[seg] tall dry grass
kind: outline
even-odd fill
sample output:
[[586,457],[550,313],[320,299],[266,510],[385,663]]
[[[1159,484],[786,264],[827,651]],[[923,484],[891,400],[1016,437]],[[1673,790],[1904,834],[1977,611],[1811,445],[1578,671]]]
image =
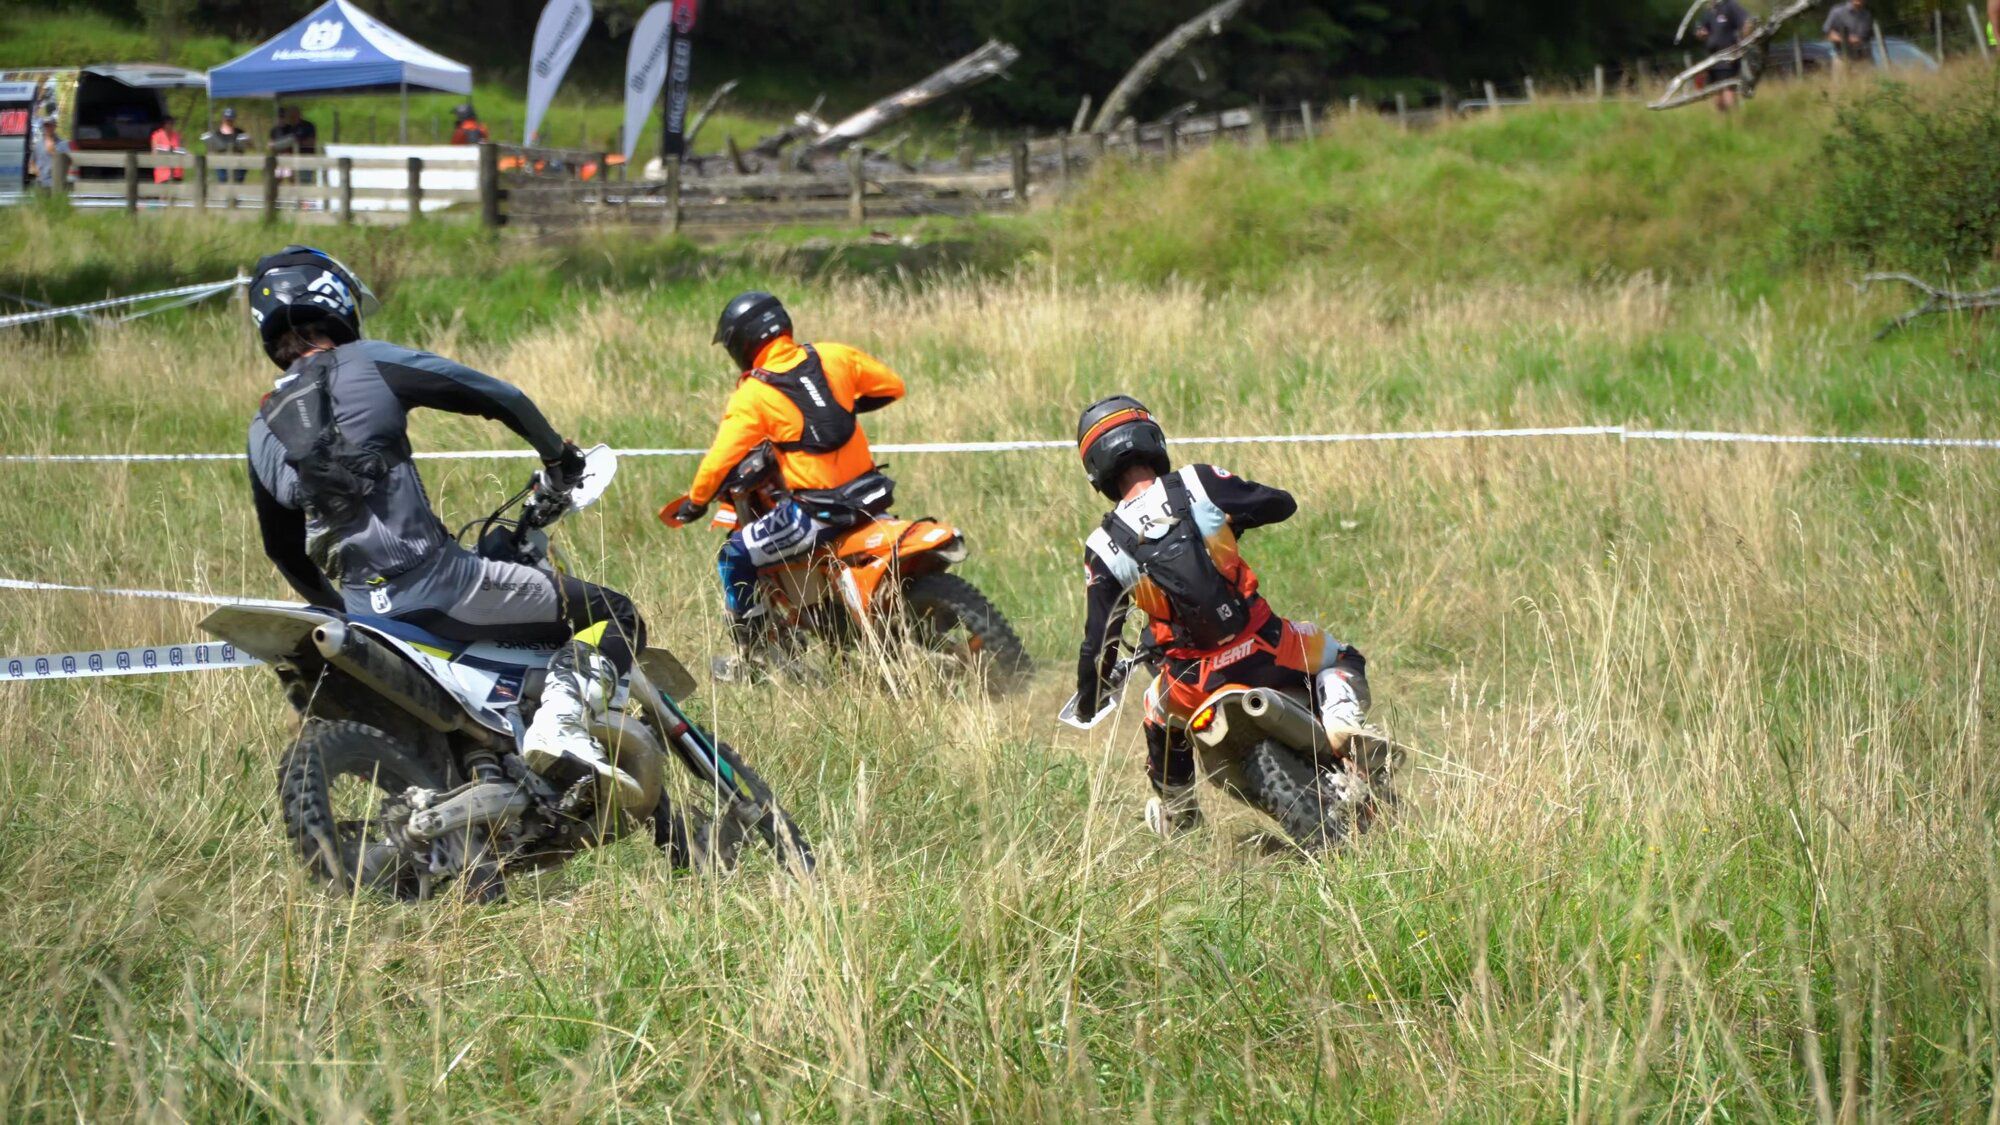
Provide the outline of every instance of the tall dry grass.
[[[0,1100],[10,1118],[1144,1118],[1967,1117],[1989,1113],[2000,1037],[2000,904],[1988,635],[1995,618],[1999,464],[1990,453],[1707,448],[1572,440],[1187,450],[1298,493],[1301,516],[1247,540],[1280,611],[1317,620],[1369,652],[1382,721],[1416,749],[1406,817],[1339,858],[1310,863],[1272,845],[1266,824],[1211,795],[1212,828],[1164,846],[1145,837],[1136,720],[1088,738],[1055,727],[1079,613],[1078,542],[1098,510],[1066,453],[895,457],[906,505],[963,523],[976,551],[965,569],[1017,622],[1048,670],[1025,694],[993,702],[920,678],[887,690],[864,668],[763,689],[707,688],[693,704],[768,775],[822,848],[822,877],[802,886],[758,860],[731,879],[677,878],[636,843],[593,854],[487,908],[330,899],[296,872],[273,814],[274,761],[292,726],[271,681],[250,671],[0,689]],[[1618,421],[1973,433],[1991,429],[1990,340],[1954,324],[1875,352],[1859,346],[1874,304],[1802,281],[1752,301],[1654,278],[1454,289],[1303,278],[1253,296],[1069,278],[1055,261],[1002,280],[817,284],[795,301],[810,333],[868,345],[911,376],[911,399],[868,420],[878,441],[1064,436],[1083,400],[1120,388],[1151,400],[1178,433],[1241,433]],[[10,469],[0,496],[0,576],[254,594],[280,592],[258,546],[237,465]],[[29,343],[10,367],[0,440],[12,450],[233,449],[266,375],[234,322],[220,314]],[[706,340],[711,292],[609,291],[504,342],[435,323],[414,335],[527,386],[567,431],[632,447],[700,444],[727,390]],[[691,464],[632,459],[606,504],[561,532],[588,572],[635,594],[664,642],[696,659],[721,645],[707,536],[669,533],[650,517]],[[0,653],[193,638],[199,610],[155,603],[0,592]],[[440,507],[466,518],[505,494],[522,462],[426,464]],[[417,437],[428,448],[507,445],[484,422],[423,418]]]

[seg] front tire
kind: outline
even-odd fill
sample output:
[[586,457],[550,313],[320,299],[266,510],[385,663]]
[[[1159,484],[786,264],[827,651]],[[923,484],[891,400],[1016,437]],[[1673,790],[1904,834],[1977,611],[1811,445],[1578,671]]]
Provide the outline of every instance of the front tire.
[[352,720],[309,720],[281,763],[279,794],[286,833],[312,876],[346,894],[369,888],[407,901],[422,897],[423,885],[401,851],[387,840],[380,821],[384,805],[412,787],[443,790],[446,781],[425,757],[378,729]]
[[1296,845],[1309,852],[1319,852],[1338,846],[1347,837],[1349,825],[1348,806],[1322,782],[1315,767],[1278,741],[1266,739],[1253,746],[1243,761],[1242,771],[1245,794],[1251,804],[1275,820]]
[[956,575],[942,572],[920,575],[904,585],[902,595],[914,642],[927,649],[954,657],[974,672],[983,672],[990,686],[997,691],[1006,691],[1024,680],[1033,667],[1028,654],[1002,613],[971,583]]

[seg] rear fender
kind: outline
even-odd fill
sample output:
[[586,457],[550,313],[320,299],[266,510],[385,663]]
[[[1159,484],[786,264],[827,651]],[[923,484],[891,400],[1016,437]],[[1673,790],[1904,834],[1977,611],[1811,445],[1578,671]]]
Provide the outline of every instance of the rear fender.
[[876,615],[876,603],[885,584],[894,576],[898,582],[926,574],[942,571],[966,558],[967,550],[962,534],[954,527],[925,517],[915,520],[879,519],[852,530],[835,544],[834,551],[844,565],[844,573],[839,580],[840,592],[851,613],[861,620]]

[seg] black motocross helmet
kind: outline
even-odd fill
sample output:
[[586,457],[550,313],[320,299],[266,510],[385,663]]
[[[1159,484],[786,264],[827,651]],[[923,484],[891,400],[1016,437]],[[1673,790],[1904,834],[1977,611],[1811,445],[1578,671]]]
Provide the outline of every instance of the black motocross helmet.
[[250,311],[268,355],[283,368],[278,359],[278,344],[288,332],[302,331],[321,333],[338,345],[360,339],[363,314],[371,314],[379,307],[373,294],[345,266],[325,252],[302,245],[292,245],[259,260],[251,273],[249,300]]
[[764,344],[780,335],[791,334],[793,326],[789,315],[778,298],[768,292],[748,291],[733,297],[724,307],[712,342],[722,345],[741,371],[748,371],[753,367],[756,355]]
[[1096,401],[1084,410],[1078,422],[1077,445],[1086,472],[1095,488],[1110,499],[1120,500],[1117,485],[1126,469],[1135,464],[1145,465],[1163,476],[1172,469],[1164,433],[1145,406],[1130,396],[1116,395]]

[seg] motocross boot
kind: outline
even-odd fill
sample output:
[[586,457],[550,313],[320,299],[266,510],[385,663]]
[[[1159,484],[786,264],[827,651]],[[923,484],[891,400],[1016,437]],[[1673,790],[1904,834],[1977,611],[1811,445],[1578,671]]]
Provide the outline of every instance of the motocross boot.
[[644,791],[637,779],[617,766],[590,732],[590,719],[604,711],[616,687],[616,669],[598,649],[577,640],[565,645],[550,662],[540,704],[527,733],[523,753],[530,768],[557,781],[556,772],[587,770],[613,786],[621,803],[632,807],[644,800]]
[[1337,755],[1345,752],[1356,737],[1374,733],[1367,723],[1368,689],[1364,670],[1343,664],[1319,672],[1314,679],[1321,722],[1330,745]]
[[1165,840],[1195,830],[1203,824],[1203,816],[1194,796],[1195,784],[1189,783],[1182,785],[1160,785],[1158,795],[1148,800],[1145,810],[1145,818],[1148,828]]

